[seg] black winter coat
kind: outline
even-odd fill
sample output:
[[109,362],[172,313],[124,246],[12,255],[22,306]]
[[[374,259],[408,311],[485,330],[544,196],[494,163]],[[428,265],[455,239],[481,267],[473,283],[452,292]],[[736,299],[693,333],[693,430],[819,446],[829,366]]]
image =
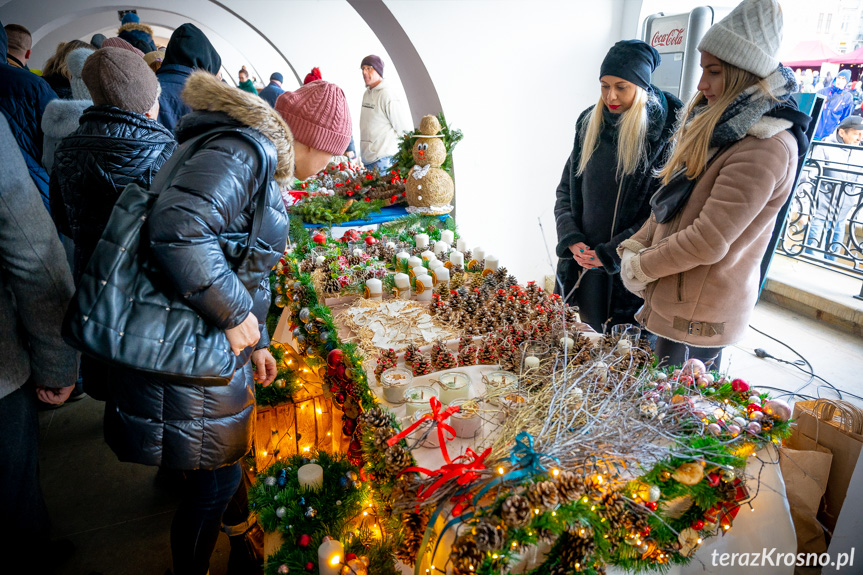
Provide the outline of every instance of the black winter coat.
[[64,138],[56,149],[50,184],[52,214],[61,232],[73,239],[75,246],[73,273],[77,284],[106,226],[116,200],[127,184],[134,183],[149,188],[157,172],[174,151],[176,144],[172,133],[157,122],[143,115],[109,106],[94,106],[85,110],[80,119],[78,129]]
[[[555,215],[558,240],[556,250],[559,260],[557,274],[563,284],[563,290],[558,283],[554,292],[564,295],[569,293],[578,280],[582,268],[573,259],[569,246],[581,242],[589,243],[584,231],[585,222],[598,219],[615,221],[614,229],[609,229],[607,241],[590,246],[596,253],[603,266],[590,272],[611,276],[607,318],[631,318],[644,301],[626,290],[620,278],[620,259],[616,252],[618,244],[635,233],[649,217],[651,209],[648,201],[659,186],[659,181],[651,176],[652,171],[663,166],[676,122],[677,111],[682,107],[681,100],[651,85],[651,90],[660,104],[650,110],[646,152],[647,163],[635,173],[624,177],[619,189],[620,197],[616,198],[617,215],[596,211],[598,206],[583,203],[583,177],[576,174],[581,155],[584,133],[587,127],[585,121],[592,107],[584,111],[578,118],[573,149],[565,165],[561,179],[556,191]],[[577,299],[571,298],[567,303],[578,305]],[[616,168],[616,164],[605,167],[613,172]],[[618,190],[609,190],[609,193],[616,194]],[[622,323],[616,319],[613,323]],[[591,162],[598,156],[594,155]]]
[[[250,141],[229,133],[211,140],[186,160],[171,182],[154,181],[154,189],[163,189],[147,221],[151,250],[156,263],[204,319],[224,329],[235,327],[252,311],[259,320],[261,339],[254,348],[266,348],[270,342],[264,326],[270,299],[268,275],[286,248],[288,217],[273,172],[281,182],[291,176],[289,161],[292,136],[274,110],[257,96],[237,91],[204,71],[191,75],[182,97],[195,111],[185,117],[177,129],[180,155],[187,140],[219,127],[239,128],[258,141],[268,157],[267,163]],[[121,460],[186,470],[216,468],[236,462],[250,449],[254,417],[254,385],[249,364],[240,359],[235,375],[227,386],[205,387],[172,384],[136,371],[112,369],[111,397],[106,406],[105,429],[107,442]],[[231,264],[239,259],[247,240],[262,179],[268,182],[266,210],[257,242],[245,264],[235,271]]]

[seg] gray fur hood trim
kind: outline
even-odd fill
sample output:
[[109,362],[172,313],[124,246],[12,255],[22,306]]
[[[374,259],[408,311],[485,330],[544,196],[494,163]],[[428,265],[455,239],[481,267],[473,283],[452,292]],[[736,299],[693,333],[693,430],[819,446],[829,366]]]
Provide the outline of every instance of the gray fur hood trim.
[[55,138],[64,138],[73,132],[78,128],[80,118],[85,110],[93,105],[93,102],[89,100],[65,100],[55,99],[46,106],[42,119],[42,129],[45,135]]

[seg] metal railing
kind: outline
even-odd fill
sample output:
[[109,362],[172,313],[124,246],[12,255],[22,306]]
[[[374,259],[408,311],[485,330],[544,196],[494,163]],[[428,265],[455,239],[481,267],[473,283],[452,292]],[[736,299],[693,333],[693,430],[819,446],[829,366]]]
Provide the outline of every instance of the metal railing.
[[[811,145],[808,157],[793,195],[783,236],[777,247],[777,252],[863,281],[863,147],[814,141]],[[861,294],[855,297],[863,299],[863,288]]]

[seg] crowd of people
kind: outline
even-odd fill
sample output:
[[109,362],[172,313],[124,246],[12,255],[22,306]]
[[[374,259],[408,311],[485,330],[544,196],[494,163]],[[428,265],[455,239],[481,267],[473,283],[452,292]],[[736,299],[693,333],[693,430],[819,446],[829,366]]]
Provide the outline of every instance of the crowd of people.
[[[11,463],[0,471],[0,543],[6,556],[28,556],[45,573],[70,549],[60,542],[47,543],[48,514],[39,489],[36,402],[58,405],[69,399],[79,378],[85,393],[105,401],[105,439],[118,458],[182,474],[183,497],[173,521],[170,541],[175,575],[206,574],[220,528],[231,537],[230,573],[260,572],[246,496],[247,481],[238,462],[251,448],[255,380],[268,385],[277,373],[264,321],[270,300],[268,275],[285,248],[289,219],[278,189],[297,178],[304,179],[323,169],[333,156],[354,152],[350,108],[343,91],[313,68],[300,88],[287,92],[277,71],[259,91],[245,67],[239,71],[237,88],[221,80],[222,58],[203,32],[190,23],[177,28],[163,49],[154,44],[150,27],[126,13],[116,37],[63,43],[44,66],[42,78],[27,68],[33,42],[25,26],[10,24],[0,31],[0,166],[0,287],[10,295],[0,298],[0,348],[7,359],[0,383],[0,460]],[[803,132],[810,122],[789,97],[798,81],[776,58],[782,34],[782,15],[776,0],[745,0],[706,34],[699,45],[703,73],[696,96],[686,104],[650,83],[661,56],[649,45],[636,39],[615,43],[600,66],[598,102],[579,116],[572,152],[555,195],[559,290],[597,332],[621,323],[641,323],[655,338],[656,354],[675,364],[693,356],[717,363],[722,347],[740,339],[758,295],[759,265],[808,143]],[[100,238],[124,221],[114,206],[128,191],[144,187],[159,191],[142,231],[150,265],[206,323],[222,329],[237,359],[233,379],[221,387],[194,386],[84,355],[80,362],[61,336],[61,322],[78,285],[93,279],[95,260],[124,247],[100,245]],[[405,105],[384,78],[384,60],[372,54],[359,63],[366,90],[361,104],[359,158],[368,169],[389,169],[402,134],[412,126]],[[105,348],[122,346],[121,304],[90,320],[106,327]],[[139,353],[157,355],[165,341],[165,326],[152,321]]]

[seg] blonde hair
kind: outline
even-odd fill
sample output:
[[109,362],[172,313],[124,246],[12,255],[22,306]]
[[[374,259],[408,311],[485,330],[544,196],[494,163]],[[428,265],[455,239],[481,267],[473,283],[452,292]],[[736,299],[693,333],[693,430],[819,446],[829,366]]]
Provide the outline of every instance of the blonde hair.
[[[619,125],[616,174],[617,178],[634,173],[646,156],[646,139],[649,126],[649,107],[658,103],[655,97],[639,86],[634,86],[636,91],[635,97],[630,108],[621,114]],[[582,145],[582,151],[576,175],[582,175],[598,145],[599,137],[604,122],[603,111],[605,104],[601,97],[598,102],[589,113],[583,122],[587,126]]]
[[66,56],[75,49],[80,48],[87,48],[94,49],[91,44],[78,40],[73,40],[59,44],[55,53],[45,63],[42,70],[43,76],[61,75],[71,81],[71,74],[68,69],[66,63]]
[[686,107],[683,118],[673,138],[673,147],[669,160],[658,173],[663,184],[668,184],[676,173],[685,167],[687,179],[695,179],[703,172],[707,162],[712,135],[721,117],[726,110],[744,90],[757,84],[762,92],[772,98],[765,80],[747,71],[720,60],[724,81],[723,92],[712,106],[705,106],[707,101],[702,92],[697,92]]

